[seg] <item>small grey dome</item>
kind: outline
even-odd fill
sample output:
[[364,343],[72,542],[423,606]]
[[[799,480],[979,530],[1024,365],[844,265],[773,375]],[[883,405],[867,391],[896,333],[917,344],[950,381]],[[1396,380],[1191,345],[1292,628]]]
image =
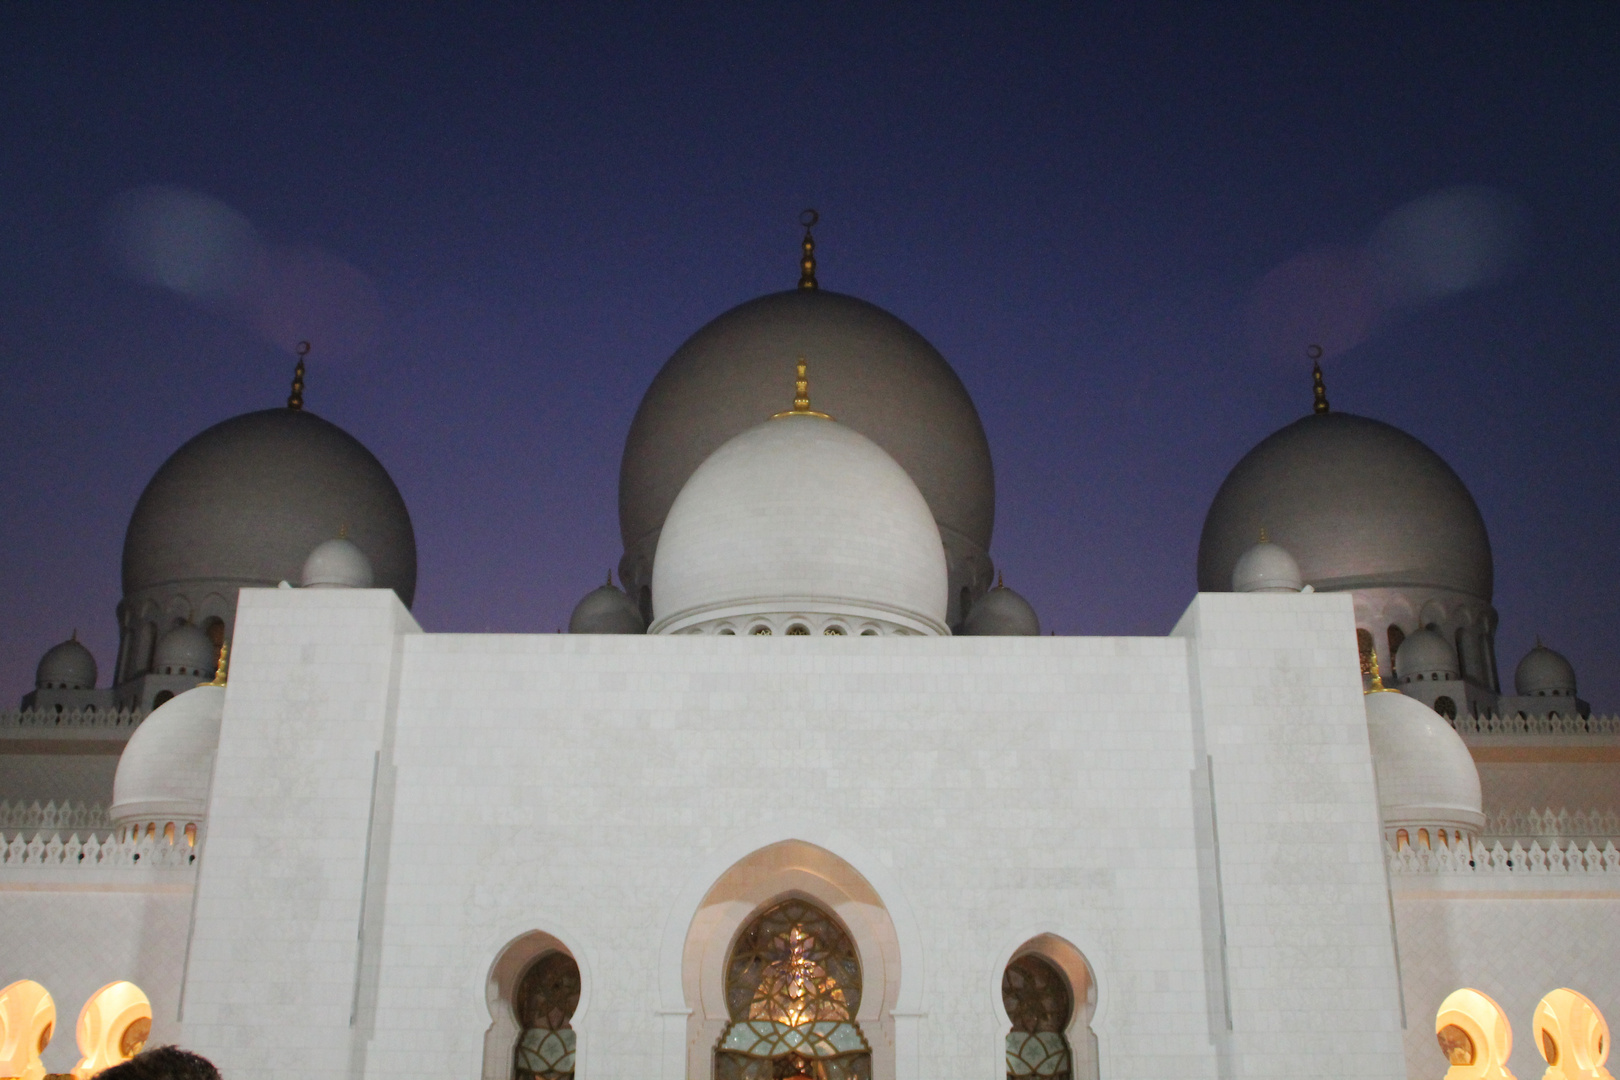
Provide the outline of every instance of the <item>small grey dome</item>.
[[217,664],[217,650],[213,643],[201,629],[191,624],[183,624],[164,633],[157,643],[153,656],[153,673],[160,674],[207,676],[213,675]]
[[1038,618],[1032,607],[1020,594],[998,582],[997,586],[989,591],[972,605],[961,630],[961,634],[973,636],[1040,636],[1040,626]]
[[386,470],[366,447],[340,428],[307,411],[279,408],[243,414],[207,429],[182,446],[160,467],[140,497],[128,526],[123,553],[123,583],[125,597],[186,582],[221,582],[233,593],[239,587],[274,587],[279,580],[295,580],[310,550],[344,526],[372,561],[378,586],[393,589],[408,607],[413,601],[417,570],[414,532],[404,501]]
[[1280,545],[1262,540],[1239,556],[1233,570],[1231,586],[1233,592],[1300,592],[1304,584],[1298,563],[1290,553]]
[[1421,676],[1426,680],[1459,678],[1460,670],[1455,650],[1443,635],[1432,629],[1424,628],[1405,638],[1397,650],[1394,660],[1394,669],[1401,683],[1406,684]]
[[1225,479],[1206,516],[1198,554],[1198,585],[1203,592],[1227,589],[1236,563],[1262,526],[1297,559],[1304,580],[1320,591],[1419,586],[1446,589],[1489,603],[1493,587],[1492,555],[1483,519],[1464,483],[1439,455],[1415,438],[1389,424],[1346,413],[1311,414],[1269,436],[1246,455]]
[[371,588],[374,578],[370,562],[360,548],[346,538],[339,537],[325,541],[315,547],[304,563],[301,582],[304,587]]
[[1520,662],[1515,671],[1515,686],[1519,696],[1559,696],[1574,697],[1576,693],[1576,678],[1572,665],[1563,655],[1542,645],[1538,642]]
[[610,581],[587,594],[576,606],[570,618],[569,629],[570,634],[645,634],[645,625],[638,607],[623,591],[612,585]]
[[97,666],[93,656],[85,646],[78,641],[75,634],[73,638],[54,646],[45,653],[37,666],[35,689],[94,689],[97,678]]

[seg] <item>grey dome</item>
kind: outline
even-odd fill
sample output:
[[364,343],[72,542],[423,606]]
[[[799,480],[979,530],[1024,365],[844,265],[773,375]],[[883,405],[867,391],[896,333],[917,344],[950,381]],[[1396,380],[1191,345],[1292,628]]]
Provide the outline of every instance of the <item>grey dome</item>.
[[75,634],[73,638],[54,646],[45,653],[36,669],[36,689],[94,689],[97,678],[97,667],[94,657],[86,647],[78,641]]
[[973,603],[961,631],[966,636],[1038,636],[1040,632],[1039,620],[1031,605],[1016,591],[999,584]]
[[1235,565],[1262,527],[1297,559],[1303,579],[1320,591],[1388,587],[1433,587],[1455,591],[1489,603],[1493,587],[1492,555],[1484,523],[1470,493],[1449,466],[1423,443],[1394,427],[1372,419],[1337,412],[1309,415],[1266,438],[1236,465],[1221,486],[1206,517],[1198,557],[1198,586],[1203,592],[1228,589]]
[[240,587],[272,587],[281,580],[296,580],[310,551],[347,525],[351,538],[370,556],[378,586],[393,589],[407,606],[413,601],[416,578],[416,544],[407,508],[386,470],[364,446],[340,428],[306,411],[278,408],[241,415],[211,427],[186,443],[164,463],[142,493],[126,533],[123,560],[123,586],[126,597],[143,590],[192,581],[222,581]]
[[1542,645],[1538,642],[1519,663],[1515,672],[1515,685],[1518,696],[1563,696],[1574,697],[1576,693],[1576,679],[1573,667],[1563,655]]
[[204,676],[214,674],[217,661],[217,649],[208,636],[199,628],[191,624],[183,624],[167,631],[159,638],[153,656],[153,673]]
[[1406,637],[1402,642],[1394,656],[1394,669],[1403,685],[1422,675],[1425,679],[1457,679],[1460,674],[1456,651],[1443,635],[1432,629],[1423,628]]
[[623,591],[609,583],[590,591],[576,606],[569,621],[569,633],[574,634],[645,634],[645,625],[638,607]]
[[357,545],[345,538],[340,537],[327,540],[316,546],[306,559],[303,568],[301,582],[304,587],[371,588],[375,578],[370,561]]
[[960,379],[936,349],[902,320],[863,300],[822,290],[798,290],[761,296],[717,317],[683,344],[659,372],[644,396],[627,437],[620,475],[620,523],[625,552],[620,575],[632,593],[649,583],[660,531],[671,506],[693,472],[722,444],[790,406],[796,358],[807,358],[815,407],[878,444],[910,475],[932,511],[946,550],[953,590],[967,585],[975,595],[991,584],[989,549],[994,517],[994,480],[988,444],[975,407]]
[[1297,560],[1281,545],[1262,540],[1239,557],[1233,569],[1231,587],[1233,592],[1299,592],[1304,585]]

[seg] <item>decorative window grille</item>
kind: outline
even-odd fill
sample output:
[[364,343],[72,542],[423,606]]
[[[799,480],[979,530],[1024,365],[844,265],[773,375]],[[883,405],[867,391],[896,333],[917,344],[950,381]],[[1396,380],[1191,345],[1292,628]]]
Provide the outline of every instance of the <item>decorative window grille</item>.
[[1027,954],[1013,960],[1005,970],[1002,985],[1003,1003],[1013,1027],[1006,1040],[1007,1077],[1011,1080],[1034,1077],[1050,1080],[1072,1080],[1071,1054],[1064,1033],[1072,1014],[1072,997],[1066,978],[1049,962],[1036,954]]
[[855,1020],[862,992],[859,959],[847,933],[832,917],[810,902],[792,898],[759,914],[738,938],[727,967],[725,993],[730,1020],[715,1049],[715,1080],[871,1080],[871,1049]]
[[573,958],[562,952],[550,952],[532,963],[520,979],[514,999],[514,1010],[522,1030],[515,1052],[515,1080],[573,1080],[577,1034],[571,1029],[571,1019],[578,1005],[581,987],[579,969]]

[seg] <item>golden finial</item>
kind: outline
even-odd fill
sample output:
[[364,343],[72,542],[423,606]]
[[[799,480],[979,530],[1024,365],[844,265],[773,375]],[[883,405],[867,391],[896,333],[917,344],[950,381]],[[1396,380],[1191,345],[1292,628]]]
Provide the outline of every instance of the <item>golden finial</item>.
[[805,229],[804,237],[802,242],[801,275],[797,288],[803,290],[815,290],[819,287],[816,278],[816,268],[812,230],[819,220],[819,213],[813,209],[807,209],[801,214],[800,221]]
[[309,341],[303,341],[298,344],[296,351],[298,358],[293,380],[291,393],[288,399],[287,405],[290,410],[301,411],[303,407],[303,397],[305,373],[305,359],[311,348]]
[[227,680],[229,641],[221,643],[215,676],[211,682],[199,684],[204,685],[222,687],[226,686]]
[[1363,693],[1399,692],[1383,685],[1375,646],[1370,649],[1368,666],[1371,679],[1371,686]]
[[610,567],[607,572],[606,583],[607,587],[612,587],[613,583],[612,578],[612,572]]
[[1258,542],[1261,544],[1269,543],[1267,533],[1264,527],[1262,526],[1259,531],[1259,538]]
[[996,589],[1005,589],[1004,578],[1003,573],[998,569],[998,575]]
[[772,419],[793,416],[811,416],[826,419],[832,419],[828,414],[811,409],[806,359],[801,356],[797,362],[797,375],[795,385],[795,396],[792,410],[773,414]]
[[1319,360],[1323,353],[1322,347],[1313,344],[1307,348],[1307,356],[1313,360],[1313,389],[1314,395],[1313,412],[1317,414],[1327,414],[1331,409],[1326,395],[1322,371]]
[[348,539],[349,525],[345,523],[341,525],[338,535],[339,539]]

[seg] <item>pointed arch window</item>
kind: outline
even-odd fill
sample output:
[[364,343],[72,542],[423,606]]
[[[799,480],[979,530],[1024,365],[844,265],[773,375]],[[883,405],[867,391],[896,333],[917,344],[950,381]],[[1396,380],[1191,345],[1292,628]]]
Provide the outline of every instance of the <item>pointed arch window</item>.
[[574,959],[565,953],[554,951],[540,957],[522,975],[512,1005],[522,1029],[515,1052],[514,1072],[516,1080],[573,1080],[576,1042],[571,1020],[579,1002],[581,987],[579,968]]
[[872,1051],[856,1020],[862,986],[859,960],[848,932],[830,915],[809,901],[791,898],[764,911],[747,926],[734,945],[726,973],[725,996],[730,1019],[715,1050],[715,1080],[870,1080]]
[[1003,1004],[1013,1027],[1006,1040],[1007,1080],[1037,1077],[1047,1080],[1072,1080],[1072,1057],[1064,1034],[1073,1013],[1073,997],[1064,975],[1050,962],[1035,953],[1016,957],[1005,969],[1002,986]]

